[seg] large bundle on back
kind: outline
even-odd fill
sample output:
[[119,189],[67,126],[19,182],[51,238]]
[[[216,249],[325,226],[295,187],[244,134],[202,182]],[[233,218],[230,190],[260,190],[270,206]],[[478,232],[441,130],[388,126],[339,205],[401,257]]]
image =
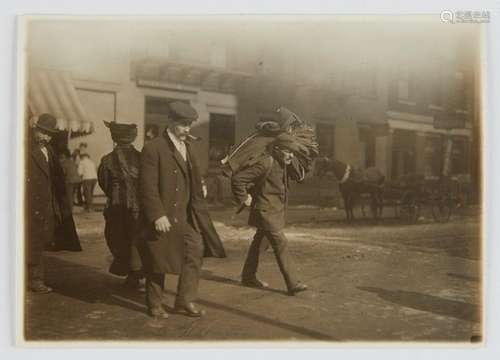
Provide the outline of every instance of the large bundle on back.
[[265,121],[257,123],[255,132],[238,144],[222,162],[224,169],[224,174],[228,177],[242,169],[252,165],[267,153],[267,148],[279,138],[287,137],[286,140],[296,142],[299,149],[295,154],[306,171],[311,170],[312,161],[318,154],[318,144],[316,143],[313,130],[308,126],[295,114],[284,107],[280,107],[277,111],[279,115],[277,121]]

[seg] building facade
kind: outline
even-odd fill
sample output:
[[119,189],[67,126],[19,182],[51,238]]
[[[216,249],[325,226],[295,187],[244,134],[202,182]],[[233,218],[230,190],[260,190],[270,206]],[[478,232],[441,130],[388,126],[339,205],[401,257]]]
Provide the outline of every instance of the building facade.
[[[378,167],[390,180],[409,173],[438,176],[442,170],[445,142],[451,137],[453,144],[451,172],[455,174],[477,174],[480,125],[478,102],[479,91],[478,48],[470,49],[478,44],[477,31],[459,33],[442,25],[424,24],[428,31],[419,31],[418,24],[401,28],[400,24],[343,22],[332,21],[327,18],[300,20],[295,18],[271,21],[264,19],[172,19],[160,22],[105,21],[34,21],[30,24],[27,48],[29,74],[37,72],[63,72],[70,75],[80,106],[93,126],[92,134],[69,139],[70,148],[77,147],[80,142],[88,143],[90,157],[97,161],[114,147],[102,120],[138,124],[139,135],[135,145],[141,149],[149,129],[162,132],[169,100],[188,101],[200,114],[192,132],[202,139],[199,147],[203,170],[207,171],[237,142],[252,132],[257,121],[274,116],[274,110],[281,105],[287,106],[315,128],[322,155],[334,157],[358,167]],[[57,80],[43,90],[64,108],[64,103],[57,91]],[[55,111],[48,100],[45,111]],[[454,129],[439,128],[451,123]],[[66,117],[62,109],[57,117]]]

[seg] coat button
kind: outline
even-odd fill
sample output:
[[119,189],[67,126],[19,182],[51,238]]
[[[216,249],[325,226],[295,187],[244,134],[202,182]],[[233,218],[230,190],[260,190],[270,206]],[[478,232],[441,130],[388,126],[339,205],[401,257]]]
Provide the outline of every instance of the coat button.
[[174,190],[177,192],[180,190],[177,188]]
[[177,218],[174,218],[174,223],[177,223],[178,219],[177,221]]
[[178,205],[175,203],[172,205],[175,207]]

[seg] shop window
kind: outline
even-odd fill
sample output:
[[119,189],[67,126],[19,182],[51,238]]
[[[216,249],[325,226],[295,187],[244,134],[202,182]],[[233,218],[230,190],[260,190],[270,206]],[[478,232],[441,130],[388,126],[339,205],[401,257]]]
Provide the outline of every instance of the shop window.
[[332,158],[334,157],[334,146],[335,132],[335,128],[333,124],[323,123],[320,122],[316,124],[316,136],[319,147],[319,151],[321,156],[326,156]]
[[415,96],[415,80],[411,73],[407,67],[404,67],[400,69],[397,82],[397,97],[400,103],[405,103],[409,102],[413,104]]
[[374,132],[372,128],[368,127],[363,127],[359,129],[359,138],[362,150],[362,155],[364,159],[363,163],[365,167],[371,167],[375,166],[376,152],[376,137]]
[[210,163],[217,163],[229,153],[230,148],[235,142],[235,116],[233,115],[220,114],[210,113],[209,130],[209,153],[208,155]]
[[403,175],[414,174],[416,170],[416,136],[415,132],[404,130],[395,130],[393,134],[392,163],[392,178],[396,179]]
[[438,177],[442,174],[443,160],[443,156],[444,148],[443,137],[440,135],[427,135],[425,138],[425,145],[424,149],[425,157],[425,177]]
[[469,142],[468,138],[463,137],[453,138],[453,142],[451,158],[451,174],[465,174],[469,173]]

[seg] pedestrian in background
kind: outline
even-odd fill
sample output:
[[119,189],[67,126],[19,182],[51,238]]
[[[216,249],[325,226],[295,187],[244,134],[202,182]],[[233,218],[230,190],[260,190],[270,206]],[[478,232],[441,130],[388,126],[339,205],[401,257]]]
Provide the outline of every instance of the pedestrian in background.
[[81,179],[78,173],[78,169],[70,154],[69,149],[65,148],[59,155],[59,159],[64,175],[67,195],[71,211],[72,211],[74,200],[75,187],[80,185]]
[[80,154],[80,161],[78,165],[78,173],[81,177],[85,204],[84,205],[85,210],[89,212],[92,211],[93,197],[94,189],[97,182],[97,174],[96,167],[94,163],[90,158],[89,154]]
[[[81,159],[81,155],[86,154],[87,154],[87,144],[83,142],[81,143],[80,143],[78,148],[73,151],[72,156],[73,160],[77,167],[78,167],[79,163]],[[83,187],[81,179],[80,178],[80,182],[76,184],[74,188],[76,199],[76,205],[81,206],[83,206],[84,201],[83,200]]]
[[144,286],[141,280],[144,278],[142,256],[144,244],[141,240],[141,224],[139,207],[138,190],[140,159],[140,152],[136,150],[132,143],[137,137],[137,126],[133,124],[121,124],[105,121],[105,126],[109,128],[113,140],[116,145],[112,152],[102,158],[98,170],[98,182],[107,197],[107,204],[104,210],[105,224],[105,236],[107,244],[113,256],[113,261],[109,269],[112,274],[120,276],[126,276],[125,286],[130,289],[144,291]]
[[67,217],[72,222],[71,214],[64,181],[64,175],[60,164],[49,143],[52,137],[57,134],[56,118],[49,114],[41,114],[31,132],[31,138],[29,144],[29,151],[26,182],[27,202],[26,210],[27,222],[26,260],[27,264],[27,284],[30,291],[37,293],[47,293],[53,291],[46,283],[43,251],[53,246],[56,238],[57,230]]

